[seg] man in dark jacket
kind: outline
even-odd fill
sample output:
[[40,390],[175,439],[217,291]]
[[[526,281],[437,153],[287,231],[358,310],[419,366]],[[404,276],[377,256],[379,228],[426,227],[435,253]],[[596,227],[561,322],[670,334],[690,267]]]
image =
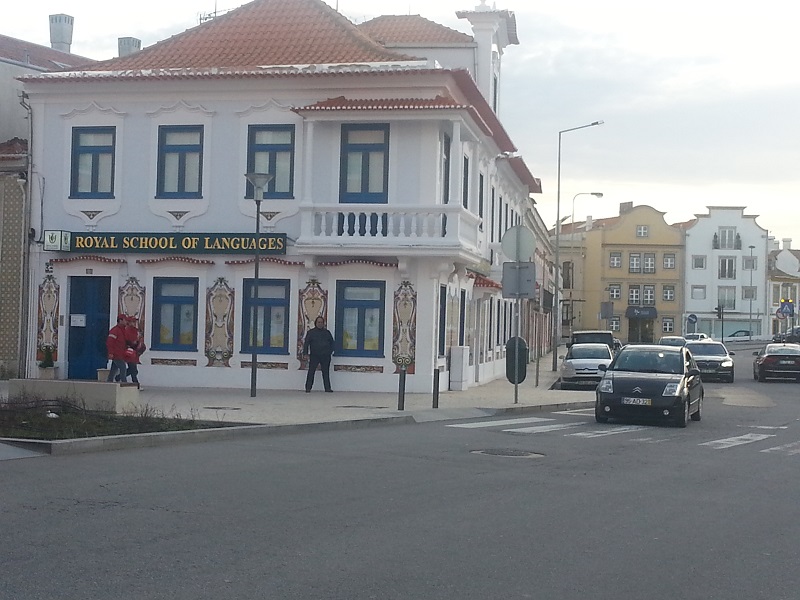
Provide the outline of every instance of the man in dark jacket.
[[318,365],[321,367],[324,387],[326,392],[332,392],[329,369],[334,346],[334,339],[330,331],[325,328],[325,319],[317,316],[314,328],[308,331],[305,337],[303,349],[303,354],[309,357],[308,370],[305,386],[305,392],[309,393],[312,389],[316,370]]
[[125,360],[125,351],[127,347],[125,327],[127,319],[125,315],[121,314],[117,316],[117,322],[115,326],[111,328],[108,334],[106,342],[108,358],[111,362],[109,373],[106,382],[113,382],[118,373],[122,383],[126,382],[127,378],[127,368]]

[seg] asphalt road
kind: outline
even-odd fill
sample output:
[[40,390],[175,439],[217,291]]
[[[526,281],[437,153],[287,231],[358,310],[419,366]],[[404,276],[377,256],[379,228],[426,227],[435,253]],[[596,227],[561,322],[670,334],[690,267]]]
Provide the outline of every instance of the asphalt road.
[[531,598],[551,600],[690,599],[797,599],[800,586],[800,520],[798,514],[800,451],[800,383],[755,383],[747,371],[753,356],[737,350],[737,383],[707,385],[703,420],[684,429],[633,423],[595,424],[591,410],[496,419],[297,434],[138,450],[0,462],[0,557],[3,567],[0,598],[197,599],[458,599]]

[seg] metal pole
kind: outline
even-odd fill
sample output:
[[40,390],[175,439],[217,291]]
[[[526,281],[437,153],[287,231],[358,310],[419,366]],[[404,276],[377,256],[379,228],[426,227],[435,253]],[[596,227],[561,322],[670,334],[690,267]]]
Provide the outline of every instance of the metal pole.
[[257,359],[256,342],[257,338],[256,333],[256,300],[258,297],[260,250],[259,242],[260,240],[260,210],[261,198],[263,194],[263,188],[255,186],[256,220],[255,230],[256,234],[256,239],[254,255],[255,260],[254,265],[254,280],[252,290],[251,321],[251,342],[252,346],[251,367],[251,374],[250,397],[256,397],[257,381]]
[[514,404],[519,404],[519,356],[520,352],[521,318],[521,298],[516,298],[516,310],[517,316],[514,361],[514,378],[515,382],[514,387]]
[[752,341],[752,323],[753,289],[753,272],[755,265],[753,261],[753,251],[755,247],[754,245],[749,245],[751,262],[750,277],[750,288],[749,292],[750,296],[749,303],[748,336],[749,341]]
[[407,366],[404,364],[400,366],[399,382],[398,401],[398,411],[404,411],[405,390],[406,378]]
[[439,405],[439,389],[440,371],[437,365],[434,365],[433,378],[433,391],[432,408],[438,409]]
[[603,124],[602,119],[589,124],[558,131],[557,181],[557,194],[555,244],[554,294],[552,314],[553,314],[553,330],[551,343],[552,357],[552,371],[557,371],[558,367],[557,350],[561,332],[559,293],[560,261],[560,202],[561,180],[561,158],[562,134],[568,132]]

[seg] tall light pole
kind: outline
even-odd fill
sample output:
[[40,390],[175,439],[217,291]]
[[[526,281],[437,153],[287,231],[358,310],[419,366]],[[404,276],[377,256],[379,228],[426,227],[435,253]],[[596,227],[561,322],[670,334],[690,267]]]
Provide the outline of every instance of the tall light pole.
[[553,327],[551,344],[552,360],[552,370],[557,372],[558,366],[557,350],[561,332],[560,287],[560,201],[561,175],[561,158],[562,136],[564,133],[595,126],[603,124],[602,120],[584,125],[559,131],[558,138],[557,179],[557,207],[555,241],[554,297],[553,300]]
[[752,323],[753,289],[753,272],[755,268],[755,264],[753,258],[753,251],[756,246],[754,245],[749,245],[751,262],[750,277],[750,288],[749,292],[750,296],[749,303],[748,336],[749,341],[752,341]]
[[251,291],[250,340],[252,348],[251,363],[251,375],[250,396],[255,398],[257,385],[257,342],[256,327],[257,321],[256,317],[257,313],[256,299],[258,298],[260,254],[260,207],[266,185],[273,179],[273,175],[264,173],[253,172],[245,174],[246,179],[254,188],[254,199],[256,207],[255,218],[254,282]]
[[602,198],[604,194],[600,192],[592,192],[590,193],[584,192],[575,194],[572,199],[571,222],[570,249],[571,259],[570,257],[571,267],[571,274],[569,304],[569,313],[570,321],[569,326],[570,338],[574,329],[574,302],[573,295],[576,278],[576,259],[575,238],[576,234],[575,223],[575,201],[578,196],[585,195],[591,195],[598,198]]

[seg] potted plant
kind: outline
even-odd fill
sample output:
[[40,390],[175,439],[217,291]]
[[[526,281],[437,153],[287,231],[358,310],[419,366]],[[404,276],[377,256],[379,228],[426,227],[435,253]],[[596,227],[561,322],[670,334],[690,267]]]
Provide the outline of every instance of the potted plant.
[[38,364],[39,370],[39,379],[56,379],[57,370],[53,358],[53,347],[49,345],[45,345],[41,347],[42,359]]

